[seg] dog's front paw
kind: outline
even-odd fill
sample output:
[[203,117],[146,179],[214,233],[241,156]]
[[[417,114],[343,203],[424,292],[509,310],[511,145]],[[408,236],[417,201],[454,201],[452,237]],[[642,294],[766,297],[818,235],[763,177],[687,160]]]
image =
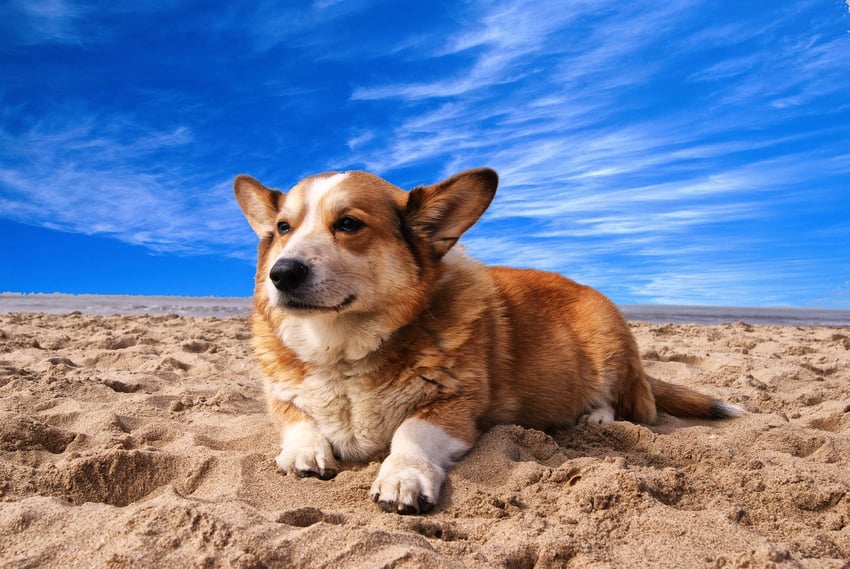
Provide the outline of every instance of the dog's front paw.
[[300,423],[287,428],[281,446],[281,451],[276,460],[278,467],[289,474],[295,474],[300,477],[317,477],[323,480],[329,480],[337,475],[339,468],[330,444],[313,426],[307,423]]
[[416,514],[429,512],[437,503],[441,487],[446,475],[444,469],[425,460],[407,456],[391,454],[383,463],[376,479],[371,488],[371,497],[383,510],[403,514]]

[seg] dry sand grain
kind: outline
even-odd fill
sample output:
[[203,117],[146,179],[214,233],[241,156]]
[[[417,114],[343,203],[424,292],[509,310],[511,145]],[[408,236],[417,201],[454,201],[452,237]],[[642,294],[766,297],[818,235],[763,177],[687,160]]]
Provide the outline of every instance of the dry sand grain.
[[274,466],[277,442],[265,414],[260,378],[250,353],[247,319],[23,314],[0,314],[0,567],[509,567],[849,567],[850,547],[850,329],[736,324],[711,326],[632,324],[651,375],[695,387],[743,406],[752,413],[724,423],[694,422],[664,416],[654,427],[618,422],[597,427],[581,426],[547,434],[508,425],[491,430],[450,475],[438,511],[420,518],[381,513],[366,497],[378,463],[347,469],[331,481],[285,477]]

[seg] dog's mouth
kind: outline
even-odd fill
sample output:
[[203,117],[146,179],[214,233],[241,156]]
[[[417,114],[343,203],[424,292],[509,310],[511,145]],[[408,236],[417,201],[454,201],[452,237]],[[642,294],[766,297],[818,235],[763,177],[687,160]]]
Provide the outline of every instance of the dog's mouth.
[[295,311],[302,311],[306,312],[310,311],[331,312],[340,312],[352,304],[356,299],[355,295],[351,294],[340,303],[336,305],[317,305],[295,299],[289,299],[284,302],[285,308]]

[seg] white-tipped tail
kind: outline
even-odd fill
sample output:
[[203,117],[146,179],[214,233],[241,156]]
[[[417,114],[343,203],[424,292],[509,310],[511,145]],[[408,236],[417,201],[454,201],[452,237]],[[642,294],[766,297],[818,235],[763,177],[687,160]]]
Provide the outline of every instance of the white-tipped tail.
[[728,403],[719,401],[715,401],[711,408],[711,418],[716,419],[726,419],[739,417],[747,413],[746,411],[741,407]]

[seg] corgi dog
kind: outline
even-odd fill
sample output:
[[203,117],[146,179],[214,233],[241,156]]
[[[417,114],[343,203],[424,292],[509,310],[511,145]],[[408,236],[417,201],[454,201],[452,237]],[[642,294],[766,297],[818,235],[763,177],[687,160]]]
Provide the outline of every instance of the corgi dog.
[[480,434],[495,424],[511,423],[541,430],[576,424],[579,419],[595,424],[621,419],[653,425],[659,411],[682,417],[721,419],[739,416],[744,410],[680,386],[653,379],[644,372],[635,340],[617,307],[598,291],[553,273],[482,265],[454,245],[488,208],[499,182],[495,171],[485,168],[464,171],[436,184],[417,187],[407,192],[367,172],[324,173],[306,178],[286,192],[268,188],[250,176],[240,175],[234,181],[235,198],[259,240],[252,322],[254,351],[265,380],[268,409],[282,441],[276,463],[285,473],[329,479],[344,465],[385,457],[369,494],[386,511],[408,514],[427,512],[437,504],[448,469],[472,448]]

